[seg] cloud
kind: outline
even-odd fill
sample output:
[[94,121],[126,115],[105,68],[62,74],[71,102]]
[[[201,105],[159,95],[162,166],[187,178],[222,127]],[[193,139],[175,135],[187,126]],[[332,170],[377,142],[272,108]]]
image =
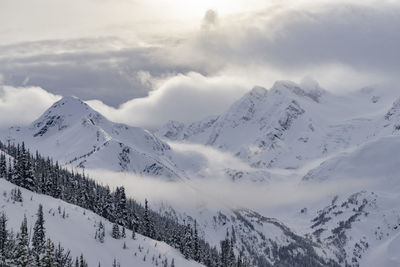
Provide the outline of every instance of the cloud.
[[[396,26],[400,24],[400,5],[393,2],[383,2],[378,4],[370,1],[359,3],[352,1],[343,1],[332,4],[324,1],[289,5],[285,1],[261,10],[232,15],[219,18],[218,26],[211,31],[200,31],[184,42],[180,43],[176,49],[171,49],[171,57],[186,63],[190,61],[194,65],[202,65],[211,73],[225,73],[234,70],[240,75],[248,77],[250,81],[256,80],[258,84],[268,87],[262,74],[255,78],[254,72],[263,69],[265,75],[273,76],[267,73],[276,73],[275,77],[286,75],[286,79],[300,79],[305,75],[311,76],[334,92],[336,85],[349,90],[384,81],[399,82],[397,73],[400,67],[400,54],[396,51],[400,44],[400,34]],[[349,71],[356,76],[348,75]]]
[[192,69],[199,70],[195,68],[189,67],[179,64],[174,64],[162,60],[162,53],[158,54],[155,47],[145,47],[132,44],[128,45],[118,38],[101,38],[99,39],[82,39],[63,41],[51,41],[31,42],[10,46],[0,46],[0,71],[4,79],[4,83],[13,86],[38,86],[54,94],[69,95],[76,95],[84,100],[91,99],[100,99],[109,105],[116,106],[130,99],[146,96],[153,86],[150,82],[150,77],[157,78],[163,78],[174,73],[187,72]]
[[92,107],[110,119],[116,121],[123,122],[127,124],[140,126],[148,128],[153,128],[170,120],[176,120],[184,122],[188,122],[201,119],[207,116],[219,114],[229,107],[232,103],[250,89],[240,78],[226,77],[222,76],[212,77],[206,77],[198,73],[191,72],[185,75],[181,74],[176,76],[171,77],[159,83],[160,87],[150,93],[148,97],[133,99],[123,104],[118,108],[112,108],[97,100],[86,102]]
[[194,211],[199,207],[208,209],[210,211],[217,211],[221,209],[232,208],[247,208],[271,216],[274,211],[290,210],[294,213],[302,208],[312,205],[318,205],[321,203],[329,203],[332,198],[336,195],[344,195],[368,188],[372,183],[369,181],[354,180],[350,179],[320,183],[299,184],[296,179],[271,182],[267,184],[248,181],[238,181],[234,182],[221,177],[216,173],[213,179],[199,179],[193,178],[189,180],[170,182],[161,178],[145,177],[129,173],[118,173],[98,169],[94,170],[85,170],[91,177],[101,183],[114,187],[123,185],[126,189],[127,194],[139,201],[143,202],[145,198],[149,199],[154,206],[161,202],[167,203],[176,209],[181,212],[187,212]]
[[[222,113],[230,104],[255,85],[270,87],[275,80],[288,79],[298,82],[305,76],[313,77],[328,91],[347,91],[378,84],[399,84],[400,55],[397,50],[400,45],[400,34],[397,28],[400,23],[400,5],[394,2],[357,1],[273,1],[264,7],[255,1],[251,4],[257,6],[257,10],[240,9],[243,11],[230,14],[216,9],[205,9],[190,31],[152,32],[152,36],[136,36],[132,38],[117,31],[114,38],[101,33],[99,38],[79,33],[77,38],[31,41],[0,46],[0,71],[3,83],[14,87],[25,86],[38,86],[55,95],[75,95],[89,102],[95,108],[112,120],[139,126],[155,127],[171,119],[187,122]],[[101,1],[99,15],[111,5],[113,1]],[[86,2],[86,6],[95,7],[97,1]]]
[[12,126],[26,125],[30,123],[38,117],[57,100],[59,100],[60,96],[51,94],[38,87],[19,87],[19,88],[8,86],[0,86],[0,128],[4,128]]
[[349,173],[340,179],[332,179],[320,182],[301,182],[303,175],[318,166],[318,164],[311,164],[303,169],[293,170],[280,169],[268,170],[273,172],[268,180],[256,182],[246,178],[232,181],[223,170],[232,167],[247,171],[256,170],[227,152],[222,152],[217,149],[201,145],[176,142],[169,142],[175,154],[171,155],[179,167],[185,166],[189,179],[185,179],[173,181],[167,178],[159,177],[142,176],[132,173],[120,173],[99,169],[86,169],[85,172],[98,182],[114,187],[123,185],[126,189],[127,194],[139,201],[143,202],[145,198],[149,199],[154,209],[160,203],[166,203],[174,207],[177,211],[190,213],[199,211],[207,213],[207,211],[215,212],[229,208],[247,208],[261,213],[269,217],[277,216],[279,212],[285,211],[284,220],[289,213],[295,216],[303,207],[313,207],[313,211],[330,202],[335,195],[343,196],[363,190],[377,190],[377,184],[384,185],[385,182],[375,180],[371,177],[365,178],[363,174],[355,176]]
[[202,28],[206,30],[213,29],[211,28],[217,27],[219,20],[218,16],[218,12],[214,10],[210,9],[208,10],[207,10],[204,16],[202,23]]

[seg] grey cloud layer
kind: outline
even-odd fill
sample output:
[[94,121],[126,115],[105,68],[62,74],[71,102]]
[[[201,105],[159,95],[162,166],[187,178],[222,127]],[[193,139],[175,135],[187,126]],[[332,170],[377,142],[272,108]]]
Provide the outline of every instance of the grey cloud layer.
[[359,68],[373,69],[383,71],[398,71],[400,55],[397,50],[400,44],[400,32],[398,28],[400,24],[400,4],[384,4],[371,6],[348,4],[323,6],[314,9],[294,10],[277,7],[257,13],[228,18],[229,22],[214,31],[204,32],[197,37],[195,44],[197,49],[204,53],[200,56],[212,55],[228,64],[250,63],[257,64],[268,64],[280,69],[294,69],[317,64],[339,63]]
[[344,1],[331,4],[319,2],[292,6],[277,1],[267,9],[221,17],[214,11],[208,11],[196,30],[178,37],[165,34],[158,39],[146,40],[142,43],[128,41],[121,37],[30,42],[4,46],[0,46],[0,71],[3,83],[14,86],[39,86],[53,94],[74,95],[86,100],[98,99],[90,103],[111,119],[141,126],[154,127],[171,119],[190,121],[221,112],[242,94],[256,84],[268,87],[277,79],[293,79],[298,81],[306,75],[312,76],[328,90],[354,90],[360,87],[383,83],[400,84],[398,73],[400,69],[400,30],[400,5],[389,1],[359,3]]
[[[5,46],[0,48],[0,54],[6,56],[0,57],[0,71],[3,77],[3,83],[15,86],[39,86],[55,94],[68,95],[75,95],[84,99],[100,99],[106,103],[115,106],[129,99],[146,96],[152,84],[144,82],[139,73],[148,72],[154,77],[162,77],[180,72],[186,72],[194,68],[181,65],[167,63],[152,56],[157,53],[157,48],[145,48],[141,47],[131,48],[125,48],[120,50],[108,48],[106,43],[114,41],[106,38],[105,40],[92,40],[92,44],[81,44],[91,40],[81,40],[70,41],[65,45],[60,41],[50,41],[20,44],[15,47]],[[95,51],[99,48],[104,50]]]

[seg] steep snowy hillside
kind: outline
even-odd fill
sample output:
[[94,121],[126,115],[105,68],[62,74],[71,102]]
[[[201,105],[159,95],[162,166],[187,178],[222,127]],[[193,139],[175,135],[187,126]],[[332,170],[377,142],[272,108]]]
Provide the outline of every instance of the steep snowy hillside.
[[[65,249],[71,251],[71,255],[74,259],[82,254],[86,260],[89,266],[98,266],[99,262],[102,266],[112,266],[114,259],[119,263],[121,267],[128,266],[170,266],[173,259],[175,266],[203,266],[195,262],[187,260],[175,249],[162,242],[137,234],[133,240],[131,231],[126,230],[126,238],[118,239],[111,238],[112,224],[101,217],[89,211],[54,198],[38,194],[32,192],[21,188],[22,194],[22,202],[13,201],[11,197],[11,191],[17,187],[3,179],[0,179],[0,185],[1,191],[0,202],[1,212],[5,212],[8,219],[7,224],[7,228],[17,233],[25,214],[28,222],[28,229],[32,229],[36,219],[36,215],[39,204],[42,204],[44,216],[46,236],[51,238],[57,245],[58,241]],[[100,222],[104,223],[105,231],[104,244],[95,239],[95,234]],[[166,261],[168,265],[164,265]]]
[[303,179],[303,183],[323,183],[335,181],[361,181],[360,191],[348,196],[338,196],[332,200],[331,204],[319,210],[312,221],[313,237],[319,242],[328,244],[336,248],[337,254],[342,255],[342,260],[354,266],[376,266],[400,266],[398,241],[400,230],[400,181],[399,177],[400,167],[400,161],[398,154],[400,147],[400,138],[396,136],[390,136],[368,143],[353,151],[345,153],[324,162],[318,167],[310,171]]
[[39,150],[42,154],[50,156],[59,161],[75,166],[89,168],[102,168],[117,171],[130,171],[146,175],[162,176],[172,178],[180,177],[173,165],[169,160],[166,155],[170,149],[168,145],[147,131],[139,128],[111,122],[77,98],[71,97],[64,97],[47,110],[43,115],[27,127],[12,127],[7,133],[3,133],[2,141],[19,142],[24,141],[29,148]]
[[369,88],[365,88],[358,92],[345,96],[334,95],[323,90],[315,83],[300,85],[287,81],[275,82],[273,87],[269,90],[257,86],[231,106],[226,112],[216,117],[211,117],[204,120],[187,125],[173,121],[160,128],[156,134],[161,137],[174,140],[198,143],[215,147],[222,150],[230,152],[255,167],[262,167],[297,168],[310,160],[322,158],[350,147],[361,144],[375,135],[380,124],[376,121],[380,119],[390,100],[392,94],[381,95],[382,93]]
[[252,266],[289,266],[293,267],[308,266],[340,266],[336,261],[337,259],[330,250],[320,244],[300,235],[280,221],[274,218],[268,218],[248,209],[237,209],[233,210],[226,208],[222,208],[216,212],[212,210],[202,210],[199,214],[193,211],[189,214],[176,212],[174,209],[164,209],[165,213],[170,216],[175,216],[178,220],[192,223],[196,220],[202,235],[212,244],[216,246],[223,240],[227,238],[231,241],[237,254],[244,255],[249,258]]

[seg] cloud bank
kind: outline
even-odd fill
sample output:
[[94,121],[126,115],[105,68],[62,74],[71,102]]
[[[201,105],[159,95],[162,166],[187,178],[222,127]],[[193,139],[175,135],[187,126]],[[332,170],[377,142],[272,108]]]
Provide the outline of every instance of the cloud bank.
[[56,101],[60,99],[60,96],[54,95],[38,87],[28,87],[18,88],[7,86],[0,86],[0,128],[5,128],[14,125],[26,125],[30,123],[38,117]]
[[163,81],[157,90],[150,92],[148,97],[133,99],[123,104],[117,109],[108,106],[98,100],[88,101],[88,104],[103,114],[111,120],[123,122],[132,125],[138,125],[147,128],[153,128],[162,124],[170,120],[176,120],[184,122],[188,122],[201,119],[205,116],[217,115],[226,109],[234,101],[243,95],[249,89],[245,83],[239,79],[232,77],[206,77],[198,73],[191,72],[185,75],[178,75]]
[[[83,4],[94,11],[93,17],[104,15],[105,10],[112,10],[124,17],[127,13],[120,11],[132,6],[144,11],[134,22],[129,19],[122,21],[116,17],[108,17],[99,26],[97,37],[79,31],[77,26],[87,14],[79,13],[80,18],[75,24],[71,22],[71,34],[63,37],[50,33],[59,30],[61,22],[54,23],[48,33],[37,39],[26,36],[24,40],[16,40],[0,45],[0,74],[3,83],[15,88],[26,87],[39,87],[54,95],[74,95],[81,98],[112,120],[153,129],[171,119],[187,122],[221,113],[235,100],[256,84],[268,88],[278,79],[299,81],[306,76],[314,77],[324,89],[339,92],[356,90],[362,87],[383,84],[398,87],[400,83],[398,72],[400,68],[400,32],[397,27],[400,23],[400,4],[393,1],[335,1],[272,1],[267,4],[256,0],[252,1],[253,10],[236,5],[232,13],[210,8],[204,9],[202,14],[193,15],[194,21],[184,15],[188,26],[185,30],[176,27],[167,32],[160,24],[170,25],[166,21],[180,16],[169,9],[152,23],[144,21],[149,14],[146,5],[125,1],[117,8],[114,1],[88,1]],[[41,28],[37,21],[30,26],[24,19],[17,23],[5,9],[0,12],[3,22],[0,32],[8,33],[11,29],[29,27],[39,33]],[[142,26],[150,32],[146,35],[135,35],[131,24],[138,28]],[[46,0],[42,0],[34,4],[46,6],[43,12],[56,8]],[[9,0],[8,10],[17,10],[19,4]],[[182,2],[170,0],[170,5],[189,5]],[[91,22],[83,26],[91,30],[94,26]],[[220,2],[216,7],[224,7]]]

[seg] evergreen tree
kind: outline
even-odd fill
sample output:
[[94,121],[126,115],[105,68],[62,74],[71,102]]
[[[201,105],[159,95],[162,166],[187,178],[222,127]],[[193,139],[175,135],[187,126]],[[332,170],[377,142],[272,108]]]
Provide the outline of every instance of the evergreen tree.
[[126,233],[125,228],[123,225],[122,230],[121,237],[124,238],[126,238]]
[[6,253],[8,237],[8,232],[6,227],[7,225],[7,218],[4,212],[0,214],[0,266],[5,266],[6,264]]
[[55,250],[55,261],[58,267],[72,267],[72,259],[70,255],[70,251],[65,252],[64,248],[62,247],[60,243],[59,243]]
[[113,224],[112,233],[112,237],[115,239],[120,239],[121,237],[119,227],[117,223],[115,223]]
[[57,266],[56,258],[55,253],[55,248],[53,242],[52,243],[50,239],[47,239],[44,250],[44,254],[42,259],[41,262],[41,266],[44,267],[50,267]]
[[30,262],[29,240],[28,238],[27,219],[25,215],[24,218],[20,228],[20,232],[17,235],[17,240],[14,257],[14,263],[18,266],[24,267],[29,266]]
[[32,249],[35,255],[36,259],[40,257],[40,256],[44,251],[45,246],[46,242],[45,237],[45,233],[43,211],[43,207],[40,203],[39,206],[37,214],[37,219],[34,226],[33,230],[32,243]]
[[135,231],[133,229],[132,232],[132,239],[135,240],[136,239],[135,235]]
[[181,250],[186,259],[192,258],[193,256],[193,235],[192,230],[189,223],[189,225],[187,225],[185,233],[182,241],[182,245]]
[[98,227],[96,231],[95,237],[100,243],[104,243],[105,233],[105,229],[104,225],[101,220],[98,225]]
[[22,194],[21,190],[19,188],[15,188],[11,190],[11,199],[16,202],[21,202],[23,201]]
[[154,231],[154,226],[149,214],[148,203],[147,199],[145,199],[145,207],[143,219],[144,221],[144,234],[149,237],[152,238],[156,237],[155,236]]
[[121,225],[126,226],[128,225],[127,203],[127,201],[124,186],[120,186],[122,187],[117,187],[115,194],[115,206],[116,222]]
[[0,155],[0,178],[6,178],[7,176],[7,169],[6,158],[4,154],[2,152]]
[[200,247],[198,234],[197,225],[197,221],[195,220],[194,224],[194,228],[193,245],[193,256],[195,261],[200,261],[201,256],[200,253]]
[[81,254],[79,259],[79,263],[80,267],[88,267],[88,265],[84,258],[83,254]]

